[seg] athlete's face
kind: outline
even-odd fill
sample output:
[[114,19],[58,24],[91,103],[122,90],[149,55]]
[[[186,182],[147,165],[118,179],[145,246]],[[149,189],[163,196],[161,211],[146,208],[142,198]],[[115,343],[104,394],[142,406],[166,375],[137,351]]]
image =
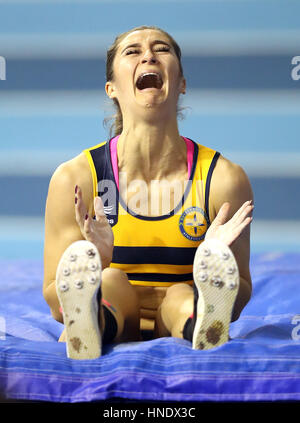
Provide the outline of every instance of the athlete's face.
[[124,38],[119,44],[113,65],[114,79],[106,83],[106,92],[110,98],[116,98],[120,105],[123,116],[127,113],[134,113],[141,106],[148,108],[158,108],[155,106],[165,105],[176,112],[179,93],[185,93],[185,80],[181,74],[178,59],[170,41],[166,35],[156,30],[139,30],[131,33]]

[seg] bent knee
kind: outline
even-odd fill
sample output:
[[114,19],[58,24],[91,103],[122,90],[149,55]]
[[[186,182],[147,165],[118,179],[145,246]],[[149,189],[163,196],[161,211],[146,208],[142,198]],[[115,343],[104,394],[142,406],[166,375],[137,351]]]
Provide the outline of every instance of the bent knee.
[[189,285],[185,283],[178,283],[168,287],[166,294],[166,296],[171,296],[176,295],[174,296],[180,295],[184,293],[189,293],[193,292],[192,287]]
[[169,331],[172,326],[171,321],[178,319],[181,314],[185,316],[191,314],[193,309],[194,295],[193,289],[190,285],[183,283],[173,285],[167,289],[167,293],[162,303],[161,311],[162,315],[166,322],[169,322]]
[[102,273],[102,289],[104,298],[108,300],[105,296],[111,298],[117,299],[117,303],[123,303],[125,298],[129,303],[133,306],[138,305],[139,303],[138,297],[134,288],[129,281],[126,273],[119,269],[111,268],[106,268]]
[[106,281],[114,281],[114,283],[122,282],[129,283],[128,278],[126,273],[120,269],[112,268],[105,268],[102,273],[102,278],[103,282]]

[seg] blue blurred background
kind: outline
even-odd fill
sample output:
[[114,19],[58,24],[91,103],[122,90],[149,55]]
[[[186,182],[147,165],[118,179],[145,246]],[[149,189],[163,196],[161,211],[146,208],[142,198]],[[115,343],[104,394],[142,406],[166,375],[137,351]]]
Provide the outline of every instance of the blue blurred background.
[[219,151],[226,157],[242,166],[250,177],[255,197],[255,209],[252,227],[252,252],[264,252],[300,251],[300,209],[299,205],[300,159],[299,129],[300,117],[300,80],[292,80],[292,58],[300,54],[300,2],[296,0],[230,0],[100,1],[93,0],[29,1],[0,0],[0,55],[6,60],[6,80],[0,80],[0,258],[26,258],[43,259],[44,210],[50,176],[58,165],[80,153],[83,149],[107,139],[108,131],[103,125],[103,118],[112,115],[113,110],[104,93],[106,50],[117,34],[139,25],[156,25],[171,33],[181,46],[183,54],[183,66],[187,82],[187,93],[181,104],[185,109],[184,116],[179,125],[182,134]]

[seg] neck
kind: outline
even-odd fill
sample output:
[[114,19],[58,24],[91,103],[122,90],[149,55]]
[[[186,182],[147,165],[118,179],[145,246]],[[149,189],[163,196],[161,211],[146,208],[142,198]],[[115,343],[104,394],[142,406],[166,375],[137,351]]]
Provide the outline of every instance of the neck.
[[126,172],[128,179],[141,179],[147,182],[157,179],[168,179],[176,172],[185,170],[186,164],[186,148],[184,140],[180,136],[176,118],[172,121],[162,122],[159,125],[156,120],[155,124],[147,122],[133,122],[129,125],[125,125],[118,141],[118,161],[119,171]]

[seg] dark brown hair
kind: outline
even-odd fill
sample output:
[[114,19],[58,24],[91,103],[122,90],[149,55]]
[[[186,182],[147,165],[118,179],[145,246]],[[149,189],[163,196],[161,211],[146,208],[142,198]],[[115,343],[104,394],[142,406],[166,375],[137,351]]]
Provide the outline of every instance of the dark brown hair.
[[[112,81],[114,77],[113,71],[113,67],[114,59],[120,43],[126,37],[131,33],[135,31],[141,30],[145,30],[149,29],[156,30],[164,34],[169,40],[173,48],[178,59],[180,72],[181,76],[183,76],[183,70],[181,60],[181,50],[179,46],[172,36],[165,31],[155,26],[147,26],[143,25],[143,26],[136,27],[128,31],[118,35],[115,39],[114,43],[111,45],[107,51],[106,70],[106,81]],[[122,131],[123,127],[123,119],[120,106],[117,99],[113,99],[114,104],[116,111],[115,115],[110,118],[105,118],[104,123],[106,126],[109,120],[114,120],[111,126],[110,131],[110,137],[119,135]]]

